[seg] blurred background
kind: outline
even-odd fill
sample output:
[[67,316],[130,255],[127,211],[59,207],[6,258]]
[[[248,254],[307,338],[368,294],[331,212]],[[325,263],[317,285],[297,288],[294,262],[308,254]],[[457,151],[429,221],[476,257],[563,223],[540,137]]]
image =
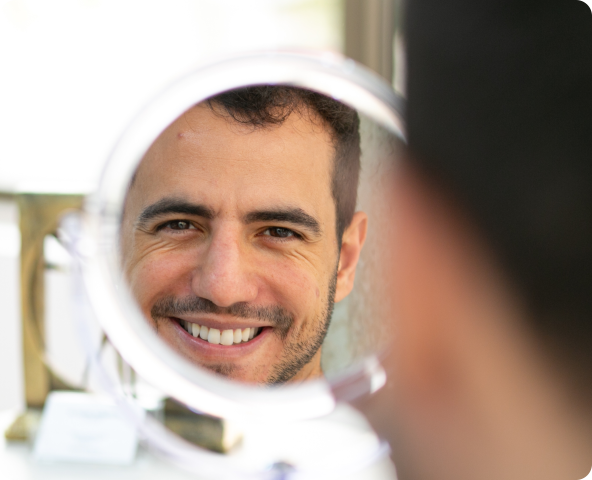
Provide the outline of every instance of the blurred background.
[[37,270],[37,281],[44,284],[36,304],[41,310],[33,320],[45,324],[45,350],[53,365],[75,384],[85,365],[72,361],[66,345],[77,348],[77,335],[70,310],[67,257],[51,235],[42,242],[43,258],[26,266],[31,239],[22,238],[19,223],[34,232],[39,221],[35,214],[23,217],[23,207],[34,213],[36,207],[19,200],[19,192],[88,193],[96,185],[104,160],[128,122],[150,98],[184,73],[221,55],[264,49],[320,50],[345,54],[372,68],[404,95],[404,44],[400,24],[402,11],[399,0],[51,0],[0,0],[0,239],[0,410],[24,408],[35,392],[25,393],[23,358],[28,340],[21,319],[33,315],[21,300],[21,291],[32,286],[22,268]]

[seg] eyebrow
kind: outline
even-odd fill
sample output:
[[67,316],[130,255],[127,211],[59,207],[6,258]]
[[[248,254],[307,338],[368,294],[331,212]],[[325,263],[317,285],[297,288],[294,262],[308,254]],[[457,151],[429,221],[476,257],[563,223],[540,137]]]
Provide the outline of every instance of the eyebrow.
[[[202,217],[210,220],[215,217],[214,211],[204,205],[192,203],[181,199],[166,197],[143,209],[138,218],[137,226],[144,227],[151,220],[158,217],[169,214],[182,214]],[[247,214],[243,217],[243,223],[248,224],[258,222],[284,222],[305,227],[318,236],[321,232],[321,228],[319,222],[313,217],[300,208],[280,208],[276,209],[254,211]]]
[[289,208],[285,209],[280,209],[256,211],[246,214],[243,219],[246,224],[258,222],[285,222],[301,226],[306,228],[318,235],[321,233],[321,228],[319,222],[313,217],[300,208]]
[[214,218],[214,212],[209,208],[203,205],[191,203],[180,199],[167,197],[162,199],[147,207],[141,212],[138,218],[138,226],[144,226],[152,219],[171,213],[198,216],[210,219]]

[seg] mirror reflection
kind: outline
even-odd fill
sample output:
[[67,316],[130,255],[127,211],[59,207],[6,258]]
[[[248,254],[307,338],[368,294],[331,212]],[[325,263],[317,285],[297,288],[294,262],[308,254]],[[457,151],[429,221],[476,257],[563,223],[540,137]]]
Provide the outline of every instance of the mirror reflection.
[[[375,161],[364,166],[367,206],[371,205],[386,167],[375,160],[390,155],[393,140],[347,105],[315,92],[285,85],[260,85],[222,93],[190,108],[159,135],[148,149],[129,184],[121,224],[121,261],[124,275],[143,314],[160,338],[190,362],[234,380],[267,385],[294,383],[330,375],[379,348],[382,335],[387,329],[366,299],[374,290],[367,285],[373,275],[366,273],[364,285],[351,295],[369,231],[369,222],[381,208],[373,205],[374,215],[362,207],[358,194],[362,149]],[[379,264],[370,252],[367,265]]]

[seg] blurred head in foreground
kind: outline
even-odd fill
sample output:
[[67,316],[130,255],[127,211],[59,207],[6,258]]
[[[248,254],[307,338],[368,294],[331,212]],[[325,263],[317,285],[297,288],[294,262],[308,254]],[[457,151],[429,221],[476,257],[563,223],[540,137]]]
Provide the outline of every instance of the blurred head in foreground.
[[409,153],[393,183],[396,235],[394,242],[393,287],[397,313],[397,340],[386,363],[392,382],[365,408],[378,430],[390,439],[400,479],[581,479],[592,467],[592,19],[589,8],[579,1],[445,1],[411,0],[407,3],[408,107]]

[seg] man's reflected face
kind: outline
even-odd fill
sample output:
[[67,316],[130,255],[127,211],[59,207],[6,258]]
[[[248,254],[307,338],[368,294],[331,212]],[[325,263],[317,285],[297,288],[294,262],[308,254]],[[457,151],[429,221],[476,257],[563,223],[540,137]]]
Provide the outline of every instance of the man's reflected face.
[[320,349],[332,311],[339,259],[335,204],[331,191],[335,146],[329,129],[320,121],[311,121],[311,116],[293,112],[283,123],[259,128],[243,125],[201,103],[189,110],[164,131],[151,147],[138,169],[126,200],[122,230],[124,270],[132,291],[146,317],[166,342],[194,363],[239,380],[261,383],[274,383],[320,376]]

